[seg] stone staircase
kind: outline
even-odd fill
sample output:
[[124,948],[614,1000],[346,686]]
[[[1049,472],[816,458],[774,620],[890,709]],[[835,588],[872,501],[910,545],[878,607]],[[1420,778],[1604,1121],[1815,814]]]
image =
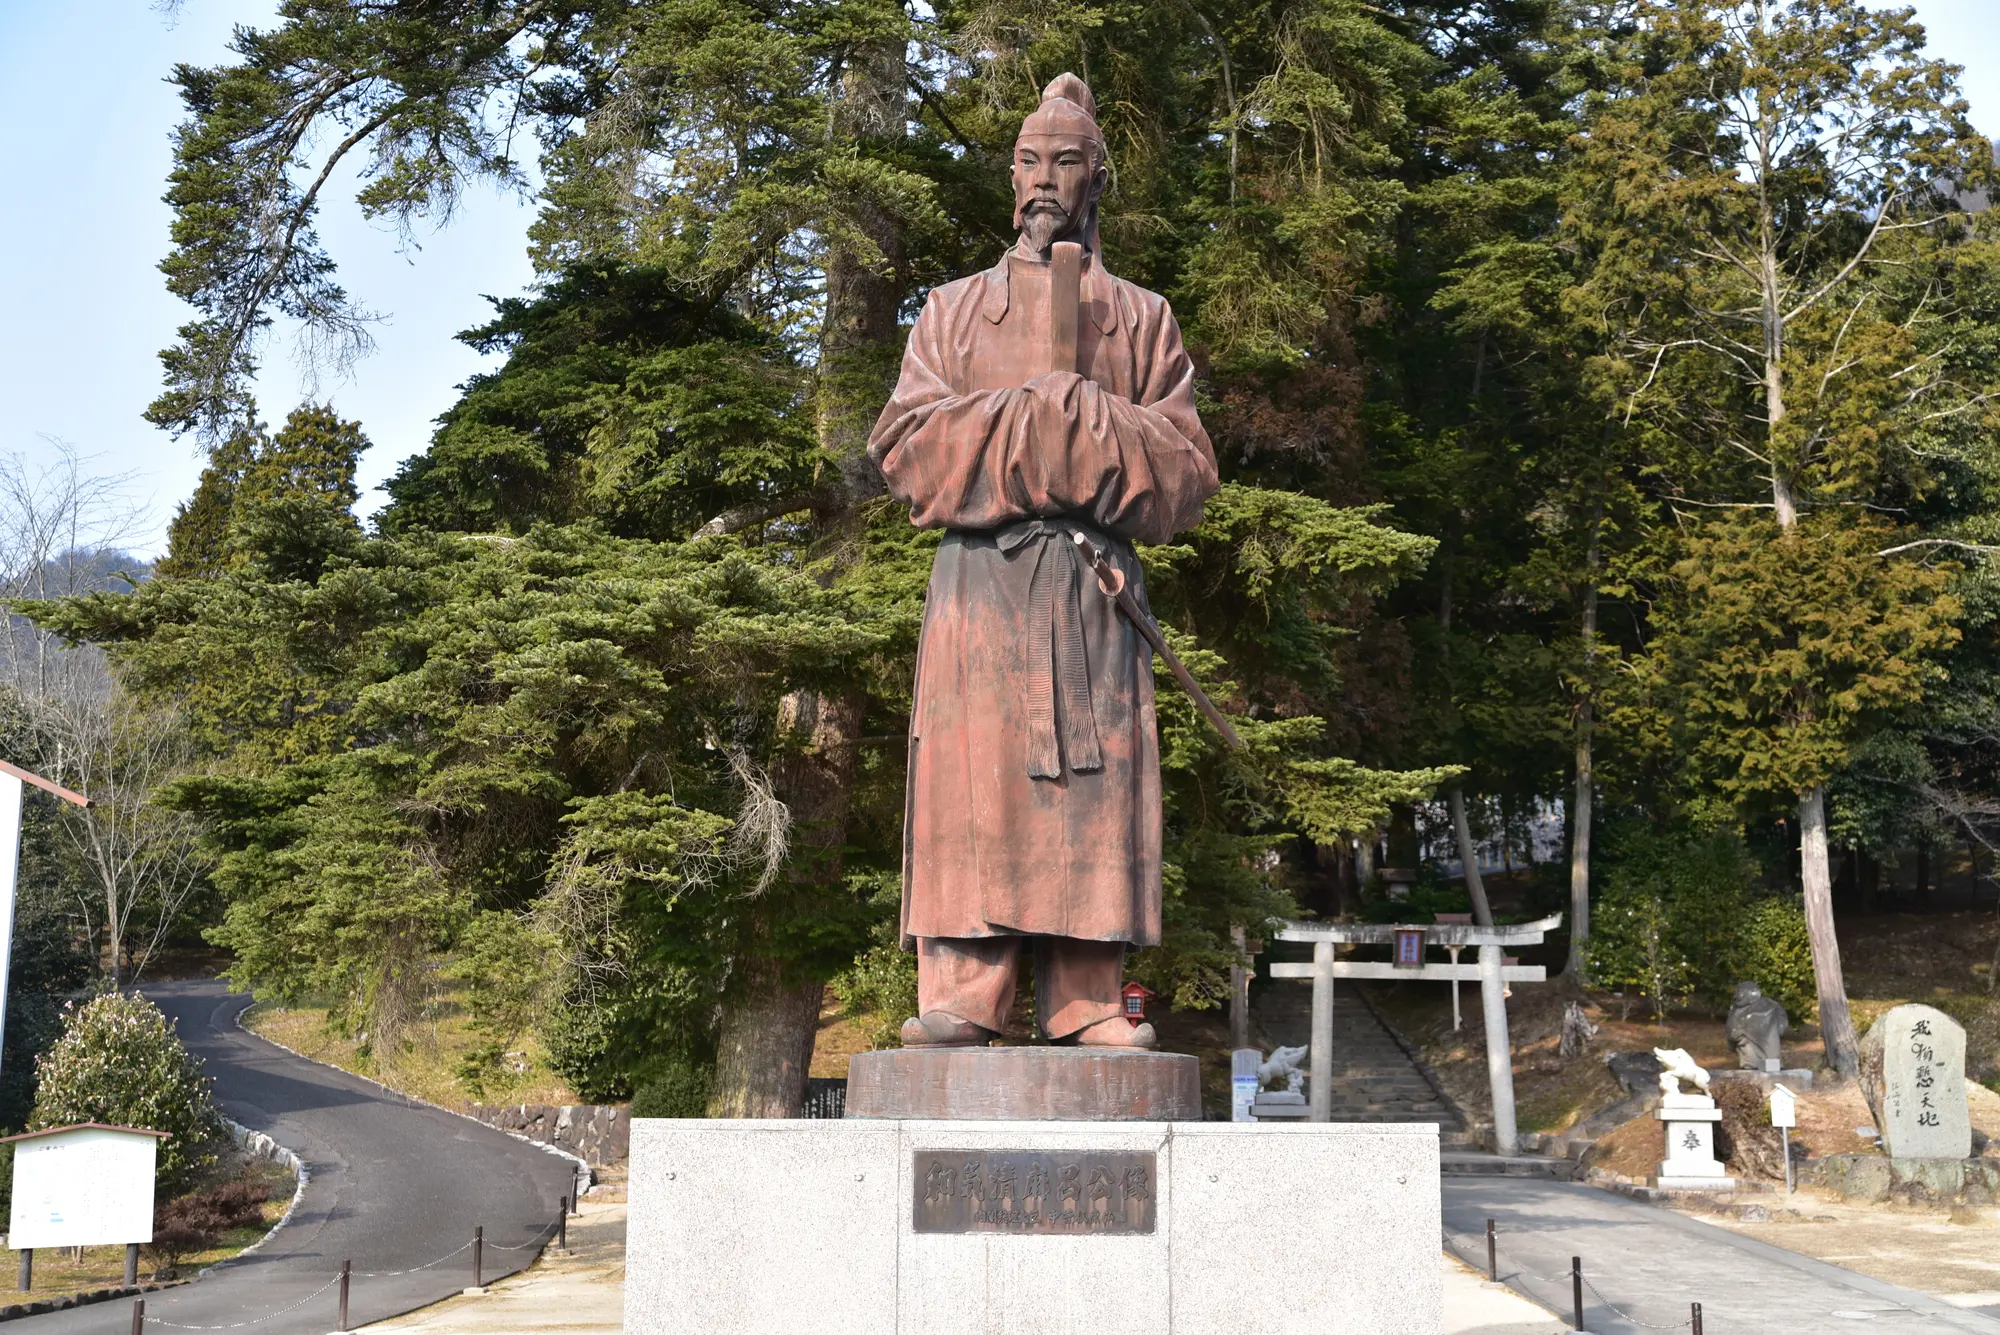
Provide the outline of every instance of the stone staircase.
[[[1353,987],[1336,987],[1334,1013],[1334,1078],[1331,1113],[1334,1121],[1381,1122],[1437,1122],[1446,1149],[1470,1149],[1476,1146],[1463,1115],[1409,1049]],[[1312,986],[1303,982],[1277,982],[1260,989],[1251,1006],[1254,1021],[1273,1047],[1307,1045],[1310,1033]]]

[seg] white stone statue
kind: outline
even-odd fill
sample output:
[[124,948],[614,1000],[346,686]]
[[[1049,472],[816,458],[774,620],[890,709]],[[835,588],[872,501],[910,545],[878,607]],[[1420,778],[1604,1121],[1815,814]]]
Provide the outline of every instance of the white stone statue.
[[1665,1067],[1659,1077],[1662,1092],[1669,1100],[1684,1097],[1679,1082],[1684,1079],[1692,1082],[1706,1096],[1710,1089],[1710,1078],[1706,1070],[1698,1065],[1685,1050],[1656,1049],[1653,1054]]
[[1271,1056],[1259,1064],[1257,1071],[1260,1088],[1281,1078],[1285,1079],[1287,1092],[1300,1095],[1305,1074],[1301,1064],[1306,1058],[1309,1050],[1307,1046],[1281,1047],[1275,1049]]

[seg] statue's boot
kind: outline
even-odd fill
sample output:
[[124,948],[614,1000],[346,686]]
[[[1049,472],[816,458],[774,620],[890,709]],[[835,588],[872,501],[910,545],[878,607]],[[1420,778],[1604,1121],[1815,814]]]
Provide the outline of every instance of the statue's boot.
[[952,1047],[985,1046],[998,1036],[995,1032],[944,1011],[933,1011],[905,1020],[900,1031],[902,1044],[906,1047]]
[[1159,1044],[1152,1024],[1143,1022],[1134,1027],[1124,1017],[1112,1017],[1089,1026],[1058,1041],[1064,1043],[1087,1047],[1154,1049]]

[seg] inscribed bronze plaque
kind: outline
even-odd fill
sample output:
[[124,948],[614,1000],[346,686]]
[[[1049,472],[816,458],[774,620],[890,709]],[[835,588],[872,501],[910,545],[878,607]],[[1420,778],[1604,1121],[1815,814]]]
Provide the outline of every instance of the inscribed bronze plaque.
[[1156,1220],[1156,1154],[1152,1151],[1130,1152],[955,1151],[919,1150],[913,1152],[912,1186],[914,1230],[919,1233],[1121,1234],[1153,1234]]

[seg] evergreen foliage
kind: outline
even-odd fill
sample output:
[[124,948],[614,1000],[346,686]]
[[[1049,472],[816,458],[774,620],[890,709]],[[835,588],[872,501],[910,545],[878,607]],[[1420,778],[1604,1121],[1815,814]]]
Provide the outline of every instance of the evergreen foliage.
[[[228,64],[175,71],[189,112],[176,143],[169,287],[197,310],[171,350],[153,421],[206,442],[211,460],[148,584],[34,608],[41,624],[109,647],[126,690],[179,703],[206,760],[167,800],[207,818],[235,979],[287,997],[319,996],[370,1043],[396,1043],[444,984],[461,988],[483,1027],[468,1090],[530,1029],[586,1098],[653,1090],[662,1107],[785,1112],[745,1071],[811,1034],[821,984],[891,1012],[909,1001],[892,935],[910,670],[934,536],[910,529],[859,452],[925,292],[992,263],[1010,237],[1005,153],[1051,71],[1076,68],[1096,90],[1114,173],[1101,237],[1108,267],[1170,297],[1188,338],[1225,485],[1197,529],[1140,556],[1168,635],[1250,744],[1226,754],[1170,682],[1158,692],[1166,805],[1166,940],[1133,973],[1184,1007],[1222,998],[1235,926],[1352,903],[1328,869],[1446,785],[1503,812],[1563,794],[1571,820],[1572,971],[1658,998],[1719,997],[1740,968],[1804,1017],[1798,934],[1810,919],[1818,1003],[1839,1065],[1845,1010],[1821,837],[1878,850],[1964,831],[2000,844],[1991,498],[2000,479],[2000,224],[1966,204],[1991,183],[1993,155],[1910,14],[1853,1],[1273,0],[1226,6],[698,0],[338,6],[287,0],[269,31],[241,31]],[[479,179],[518,183],[513,131],[541,143],[536,286],[461,338],[504,361],[468,382],[367,533],[352,515],[361,426],[311,404],[268,433],[247,391],[274,320],[338,357],[365,345],[365,313],[313,231],[326,183],[359,163],[364,212],[413,226]],[[1613,854],[1592,938],[1591,802],[1676,832]]]
[[227,1135],[199,1060],[182,1044],[171,1024],[153,1003],[133,994],[103,993],[68,1008],[61,1039],[37,1062],[38,1091],[28,1130],[94,1122],[166,1132],[157,1152],[158,1179],[166,1195],[183,1189],[216,1160],[216,1145]]
[[1784,1007],[1794,1025],[1812,1022],[1815,992],[1811,949],[1803,911],[1796,899],[1758,885],[1758,870],[1740,839],[1732,835],[1701,836],[1682,830],[1668,833],[1628,831],[1613,845],[1589,951],[1592,977],[1599,985],[1625,992],[1630,999],[1643,994],[1662,1018],[1668,1008],[1696,999],[1715,1009],[1728,1006],[1738,980],[1753,980]]

